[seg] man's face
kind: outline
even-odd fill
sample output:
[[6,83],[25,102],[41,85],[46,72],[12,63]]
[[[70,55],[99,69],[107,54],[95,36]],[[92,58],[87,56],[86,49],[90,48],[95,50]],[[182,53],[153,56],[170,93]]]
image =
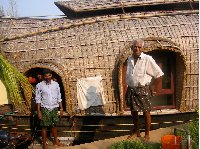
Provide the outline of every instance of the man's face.
[[143,50],[142,42],[136,41],[135,43],[131,48],[132,52],[133,50],[133,55],[136,56],[140,56]]
[[52,74],[50,73],[46,73],[48,74],[44,74],[44,79],[46,82],[50,82],[52,78]]
[[42,74],[37,74],[37,78],[40,80],[44,79],[43,78]]

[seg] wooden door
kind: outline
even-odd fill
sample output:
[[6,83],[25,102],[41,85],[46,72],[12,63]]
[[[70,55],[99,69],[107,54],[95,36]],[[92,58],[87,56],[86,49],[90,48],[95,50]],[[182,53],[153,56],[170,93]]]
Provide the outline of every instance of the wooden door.
[[[171,52],[168,52],[156,51],[155,52],[151,52],[147,53],[150,55],[154,58],[156,62],[161,68],[164,73],[164,75],[160,81],[158,85],[158,90],[156,94],[151,100],[152,105],[152,109],[160,109],[175,108],[175,65],[176,63],[175,58],[176,58],[175,53]],[[123,72],[122,76],[123,90],[124,95],[123,96],[123,100],[125,107],[124,105],[124,110],[129,110],[129,104],[125,99],[125,95],[127,88],[126,79],[127,61],[126,61],[123,66]]]

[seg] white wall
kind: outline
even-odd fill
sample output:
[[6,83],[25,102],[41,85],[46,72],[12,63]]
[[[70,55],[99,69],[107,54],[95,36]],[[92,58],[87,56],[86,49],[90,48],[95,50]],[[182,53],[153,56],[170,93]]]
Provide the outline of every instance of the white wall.
[[0,105],[6,104],[10,104],[10,101],[9,101],[7,93],[6,88],[1,79],[0,80]]

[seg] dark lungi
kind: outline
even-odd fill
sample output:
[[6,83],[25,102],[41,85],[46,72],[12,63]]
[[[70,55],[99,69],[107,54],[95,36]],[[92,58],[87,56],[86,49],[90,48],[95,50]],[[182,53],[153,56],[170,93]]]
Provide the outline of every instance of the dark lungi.
[[143,86],[141,87],[133,87],[135,88],[128,87],[126,94],[126,100],[129,101],[130,105],[131,112],[132,111],[136,111],[140,112],[140,111],[144,112],[148,112],[151,111],[151,104],[150,100],[151,96],[151,92],[149,86]]

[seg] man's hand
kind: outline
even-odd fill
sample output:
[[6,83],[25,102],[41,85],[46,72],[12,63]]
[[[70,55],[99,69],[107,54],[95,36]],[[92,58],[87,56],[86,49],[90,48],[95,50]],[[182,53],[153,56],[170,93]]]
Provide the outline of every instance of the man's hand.
[[157,92],[155,91],[151,91],[151,95],[154,96],[155,96]]
[[42,118],[42,114],[40,110],[38,113],[38,119],[41,120]]
[[155,96],[157,92],[155,90],[153,86],[150,86],[150,88],[151,96]]
[[160,82],[161,84],[162,81],[162,76],[158,78],[152,80],[152,82],[150,86],[150,90],[153,97],[154,96],[158,93],[156,92],[159,92],[158,86]]
[[63,109],[60,109],[60,117],[64,116],[63,115]]

